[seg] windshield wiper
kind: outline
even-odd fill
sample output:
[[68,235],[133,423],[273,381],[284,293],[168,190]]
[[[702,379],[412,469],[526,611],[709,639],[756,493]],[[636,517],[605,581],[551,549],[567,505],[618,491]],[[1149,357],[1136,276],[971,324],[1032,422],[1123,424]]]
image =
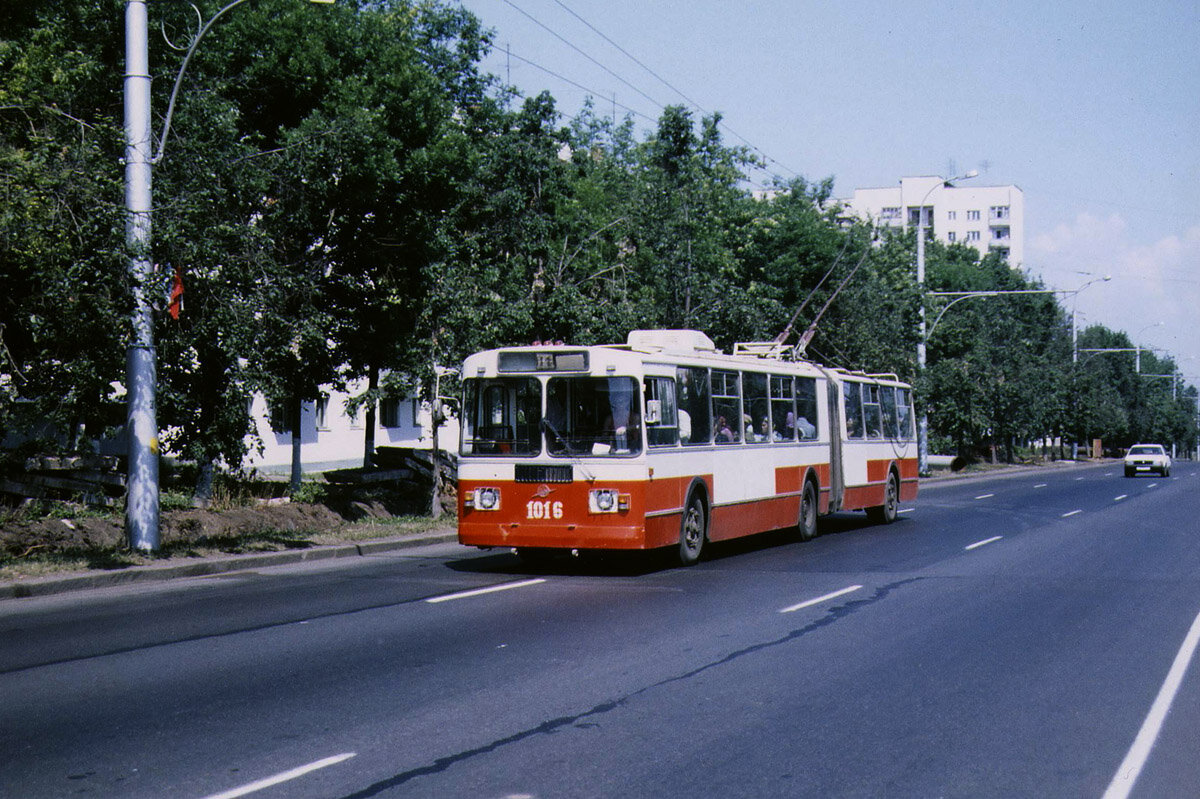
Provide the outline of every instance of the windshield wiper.
[[578,455],[572,448],[568,440],[553,424],[549,419],[543,418],[541,421],[542,428],[554,436],[562,446],[565,452],[569,455]]

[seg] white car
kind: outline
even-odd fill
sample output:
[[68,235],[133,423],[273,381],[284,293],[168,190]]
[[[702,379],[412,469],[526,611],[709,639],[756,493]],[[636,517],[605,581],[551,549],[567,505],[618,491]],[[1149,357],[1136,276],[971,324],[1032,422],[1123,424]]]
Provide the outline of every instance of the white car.
[[1137,444],[1130,447],[1124,459],[1124,472],[1126,477],[1132,477],[1140,473],[1147,473],[1156,472],[1165,477],[1169,476],[1171,467],[1171,458],[1162,446],[1157,444]]

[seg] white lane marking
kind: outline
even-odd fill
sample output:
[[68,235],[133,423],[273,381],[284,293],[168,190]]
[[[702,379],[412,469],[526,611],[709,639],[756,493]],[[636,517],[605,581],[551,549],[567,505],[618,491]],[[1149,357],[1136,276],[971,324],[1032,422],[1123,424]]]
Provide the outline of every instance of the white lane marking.
[[1062,514],[1061,517],[1064,518],[1070,517],[1082,513],[1083,511],[1079,509]]
[[915,508],[907,508],[905,509],[901,509],[897,512],[901,514],[914,512]]
[[975,497],[976,500],[980,500],[989,498],[994,497],[994,493],[987,493],[989,494],[985,494],[978,496]]
[[860,590],[863,586],[859,585],[855,585],[812,599],[780,610],[779,613],[787,613],[796,611],[834,599],[847,594]]
[[1200,640],[1200,613],[1195,619],[1176,656],[1165,680],[1140,730],[1124,760],[1119,767],[1102,799],[1126,799],[1147,760],[1188,668]]
[[1116,473],[1114,472],[1107,472],[1102,475],[1106,477],[1111,477]]
[[1082,481],[1086,478],[1082,477],[1079,477],[1075,478],[1075,481]]
[[1156,483],[1152,483],[1148,485],[1147,484],[1147,488],[1153,488],[1157,486],[1157,481]]
[[209,796],[204,799],[235,799],[303,776],[313,771],[333,765],[355,757],[357,753],[344,753],[320,760],[231,790]]
[[545,582],[545,578],[537,578],[527,580],[503,584],[425,599],[425,602],[432,604],[472,597],[512,589],[528,586]]
[[1129,495],[1124,494],[1114,497],[1114,501],[1120,501],[1125,499]]
[[970,551],[1002,539],[1004,536],[995,536],[990,538],[973,543],[964,547],[964,551]]
[[1047,486],[1049,484],[1044,483],[1040,483],[1033,486],[1034,489],[1043,488]]

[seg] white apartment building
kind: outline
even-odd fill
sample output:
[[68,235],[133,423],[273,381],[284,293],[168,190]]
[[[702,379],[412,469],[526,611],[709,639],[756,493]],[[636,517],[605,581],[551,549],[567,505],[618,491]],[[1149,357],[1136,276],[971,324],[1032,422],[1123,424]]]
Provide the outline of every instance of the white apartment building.
[[920,208],[926,206],[933,236],[944,243],[961,243],[978,249],[982,256],[995,250],[1004,253],[1011,268],[1020,268],[1024,262],[1024,203],[1022,190],[1015,185],[993,186],[975,186],[968,182],[954,186],[946,186],[944,178],[937,176],[902,177],[899,186],[856,189],[852,198],[840,200],[841,205],[855,216],[882,226],[913,228],[918,225]]
[[[366,385],[352,385],[344,392],[325,386],[322,400],[303,403],[301,418],[301,451],[302,467],[305,473],[314,473],[333,469],[362,466],[365,440],[365,409],[352,418],[346,411],[345,404],[350,396],[363,390]],[[412,398],[398,398],[380,401],[376,415],[375,443],[377,447],[387,446],[428,450],[433,446],[430,403]],[[262,447],[261,453],[252,446],[243,466],[268,474],[290,472],[292,434],[281,413],[273,413],[265,397],[259,394],[252,399],[251,413]],[[439,450],[457,451],[459,430],[458,419],[452,415],[438,430]]]

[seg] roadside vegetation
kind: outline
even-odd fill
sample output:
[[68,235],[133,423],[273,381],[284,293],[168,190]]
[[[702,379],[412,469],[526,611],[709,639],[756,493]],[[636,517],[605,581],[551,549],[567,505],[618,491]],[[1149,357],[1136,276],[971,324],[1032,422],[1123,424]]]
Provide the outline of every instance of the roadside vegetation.
[[193,508],[190,495],[170,490],[163,492],[161,509],[162,547],[153,556],[131,551],[125,541],[122,509],[99,509],[81,503],[58,501],[30,501],[19,507],[0,506],[0,581],[98,569],[115,570],[184,559],[291,550],[368,541],[446,529],[450,523],[432,519],[419,505],[425,499],[391,489],[348,492],[316,482],[306,482],[298,498],[263,498],[262,493],[278,493],[279,484],[243,484],[232,491],[220,489],[217,497],[207,508]]

